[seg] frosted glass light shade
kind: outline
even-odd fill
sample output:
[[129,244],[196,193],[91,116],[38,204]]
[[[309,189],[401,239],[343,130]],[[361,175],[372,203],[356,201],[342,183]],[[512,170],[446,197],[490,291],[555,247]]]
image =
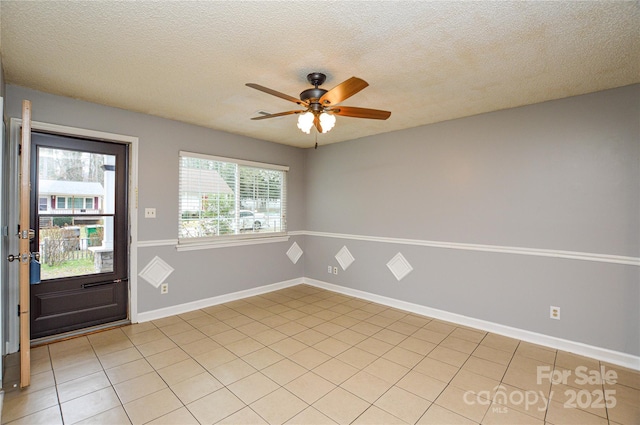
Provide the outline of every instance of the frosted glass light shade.
[[309,134],[314,122],[314,117],[313,113],[309,112],[305,112],[305,113],[299,115],[297,125],[300,130],[307,134]]
[[331,114],[324,112],[319,116],[320,124],[323,133],[326,133],[331,130],[334,126],[336,121],[336,117],[332,114]]

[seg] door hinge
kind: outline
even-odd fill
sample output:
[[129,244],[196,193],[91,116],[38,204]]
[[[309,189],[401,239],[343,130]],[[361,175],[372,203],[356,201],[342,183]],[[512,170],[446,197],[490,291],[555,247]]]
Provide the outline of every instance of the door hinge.
[[18,156],[21,156],[22,150],[22,144],[19,144],[18,147]]
[[18,304],[17,307],[17,315],[19,318],[20,314],[20,304]]

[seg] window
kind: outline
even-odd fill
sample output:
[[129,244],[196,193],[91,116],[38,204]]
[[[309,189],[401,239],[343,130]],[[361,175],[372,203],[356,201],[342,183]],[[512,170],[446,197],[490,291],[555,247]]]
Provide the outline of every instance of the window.
[[90,197],[68,197],[58,196],[56,199],[56,209],[76,209],[80,210],[85,209],[94,209],[94,199]]
[[179,170],[179,222],[178,231],[180,243],[199,242],[218,242],[236,239],[254,239],[284,235],[286,231],[286,174],[289,167],[212,156],[181,151]]
[[39,201],[38,199],[39,205],[39,211],[47,211],[48,207],[48,201],[46,197],[39,197]]
[[78,209],[83,209],[84,207],[84,198],[79,198],[73,197],[73,207],[71,208]]

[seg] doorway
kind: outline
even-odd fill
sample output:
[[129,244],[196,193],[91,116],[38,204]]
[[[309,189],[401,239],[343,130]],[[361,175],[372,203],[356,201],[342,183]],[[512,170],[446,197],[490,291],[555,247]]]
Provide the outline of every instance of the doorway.
[[40,279],[30,285],[31,339],[37,339],[129,319],[129,224],[128,220],[129,154],[128,144],[43,133],[32,132],[30,173],[32,185],[30,204],[31,214],[31,228],[35,230],[31,251],[40,253]]

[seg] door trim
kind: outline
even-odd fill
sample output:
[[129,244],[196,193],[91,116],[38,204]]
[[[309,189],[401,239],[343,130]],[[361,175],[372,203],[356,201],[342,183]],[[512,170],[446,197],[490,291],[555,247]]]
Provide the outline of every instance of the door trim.
[[[129,318],[131,323],[136,323],[138,315],[137,301],[138,297],[137,290],[138,202],[138,157],[139,137],[99,131],[35,121],[31,121],[31,130],[41,132],[67,136],[72,136],[126,144],[129,145],[129,234],[130,238],[129,251]],[[20,141],[20,131],[22,122],[21,118],[10,118],[10,135],[9,152],[11,164],[18,165],[17,147]],[[8,329],[6,353],[18,352],[19,332],[18,315],[8,314]],[[17,311],[17,269],[10,267],[8,271],[8,295],[7,312]],[[10,185],[8,205],[16,206],[16,202],[18,198],[17,173],[13,173],[10,177]],[[7,223],[10,229],[17,229],[18,208],[14,207],[9,211]],[[14,246],[9,245],[9,249],[17,250],[17,238]],[[17,170],[14,165],[13,169]]]
[[30,313],[30,281],[31,243],[30,238],[31,228],[31,153],[32,149],[31,142],[31,102],[23,99],[22,106],[22,119],[23,123],[20,138],[21,154],[19,159],[20,165],[19,172],[19,192],[20,196],[19,207],[19,217],[20,229],[18,233],[19,259],[19,306],[18,310],[19,314],[20,340],[20,388],[29,387],[31,380],[30,339],[30,328],[31,324]]

